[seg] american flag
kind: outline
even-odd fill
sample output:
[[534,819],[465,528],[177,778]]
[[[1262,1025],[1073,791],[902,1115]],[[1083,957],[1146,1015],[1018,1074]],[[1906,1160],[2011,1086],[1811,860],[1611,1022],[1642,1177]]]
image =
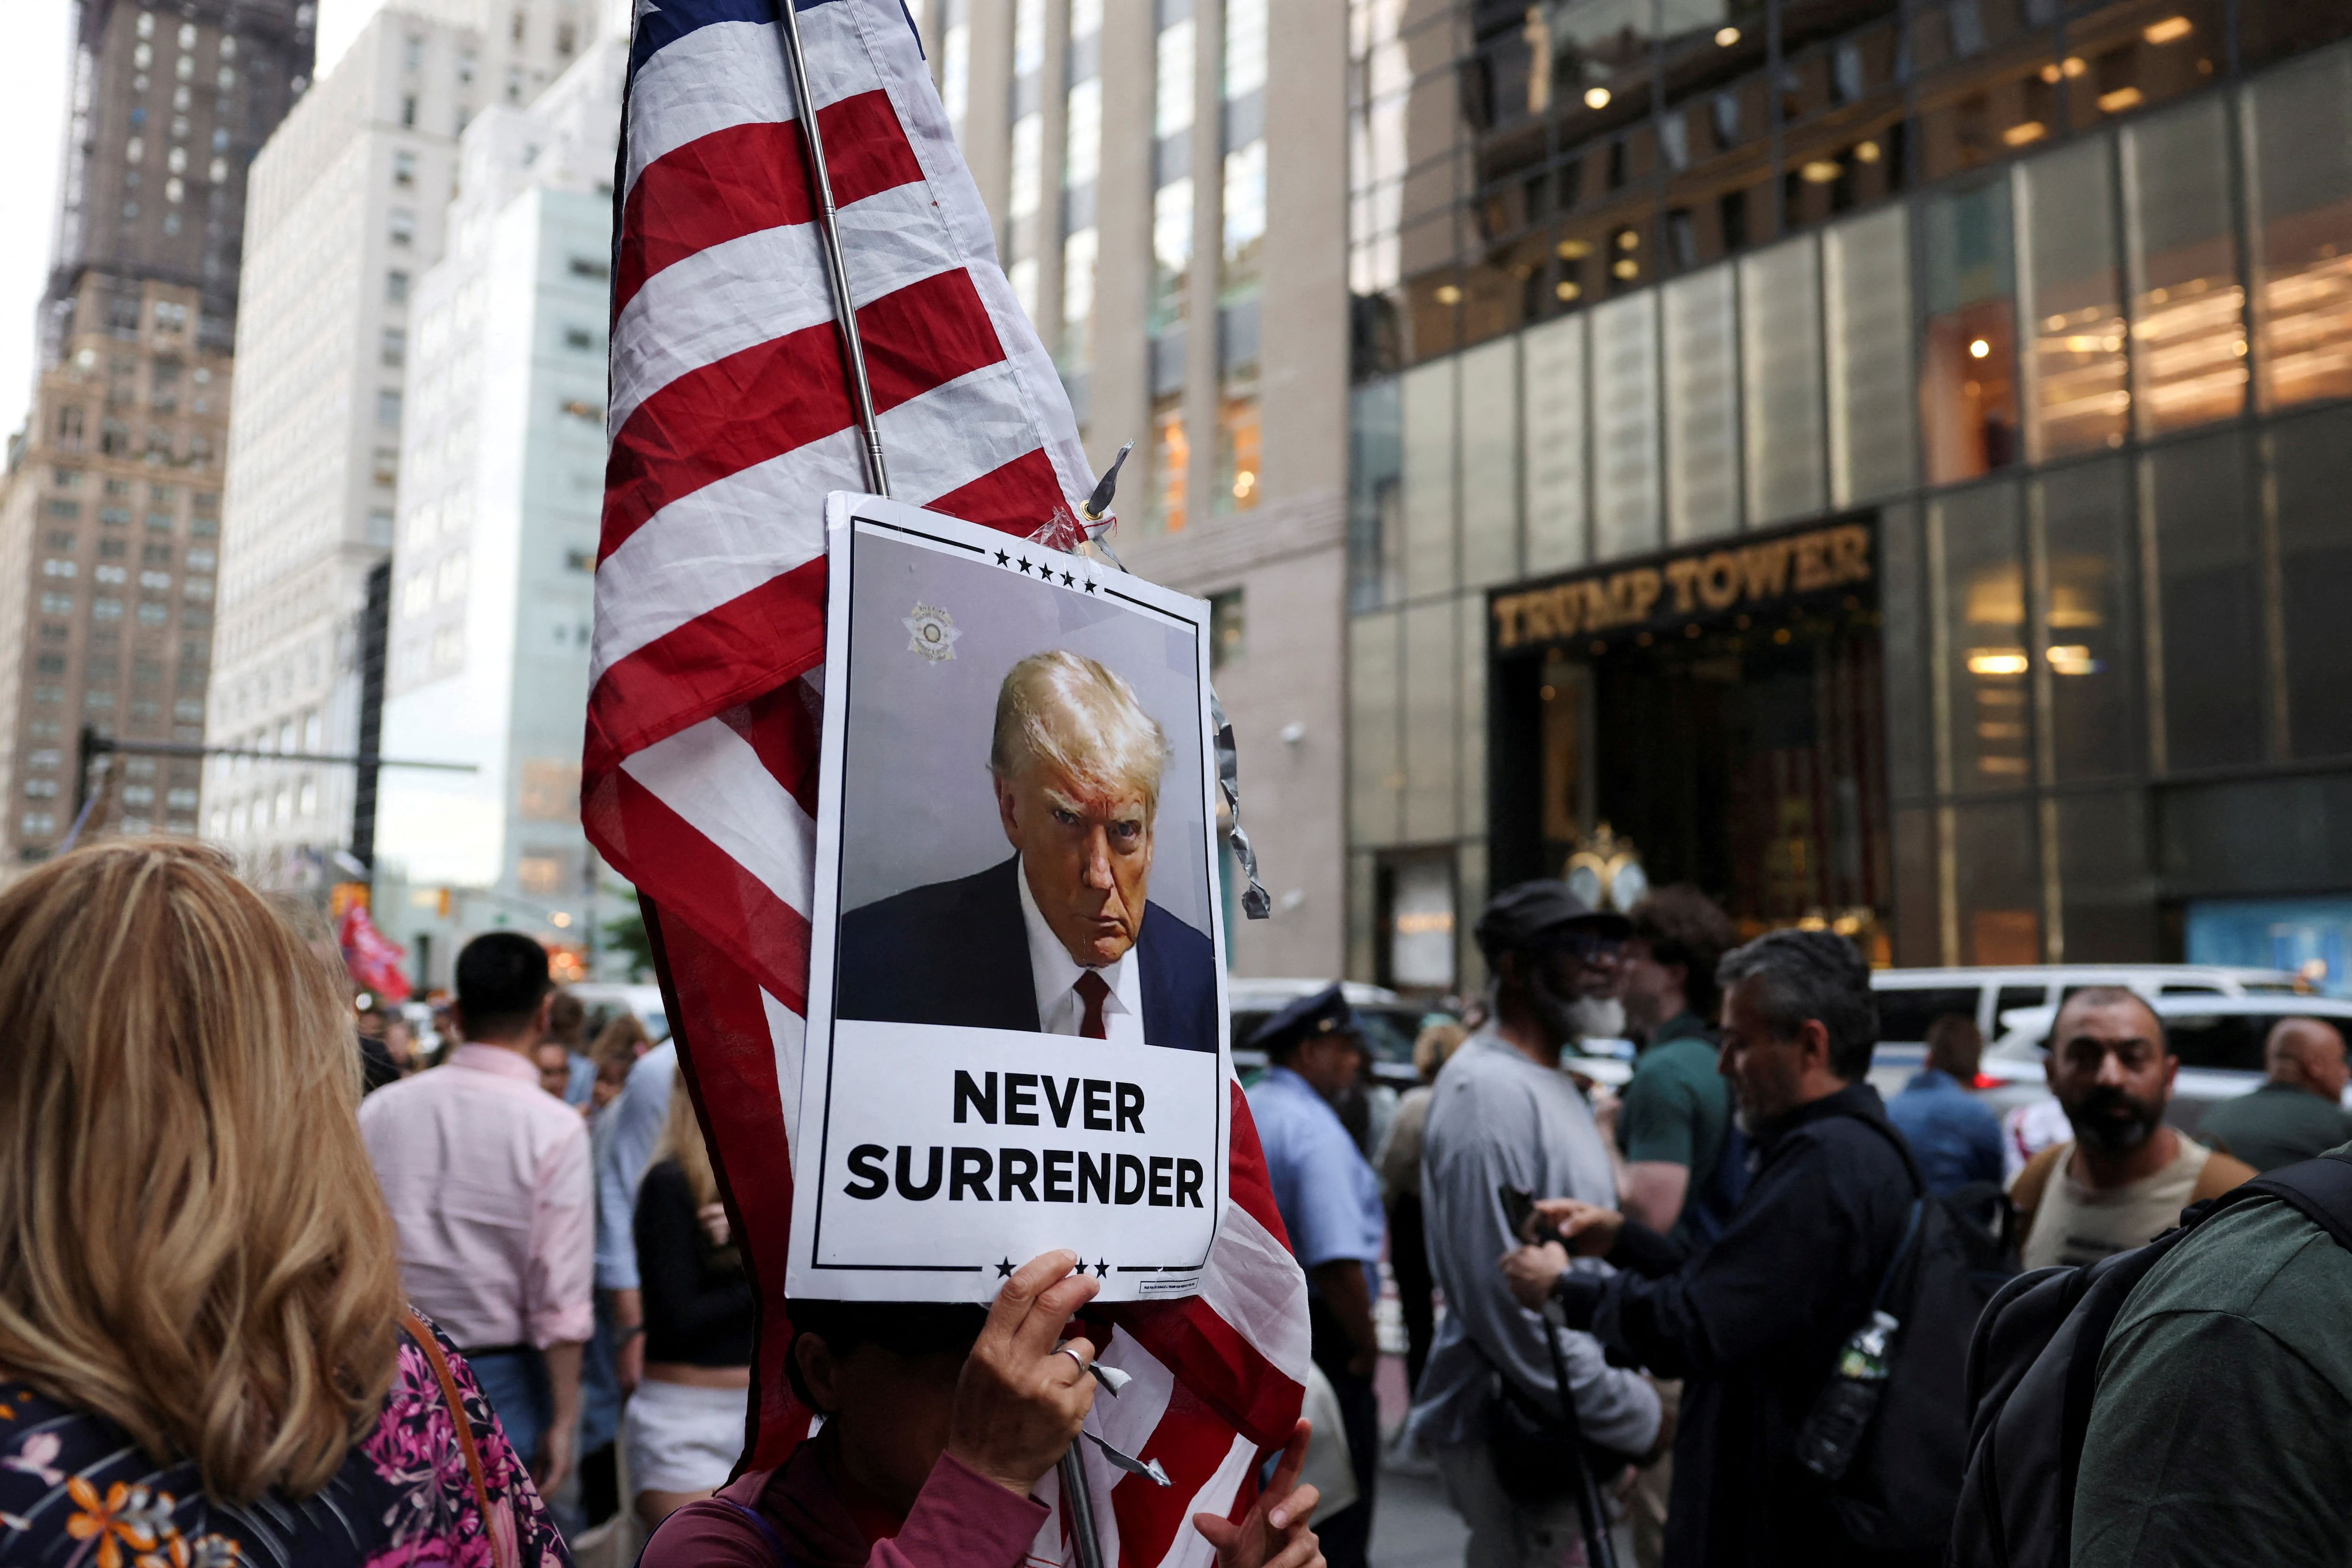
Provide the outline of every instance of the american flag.
[[[593,843],[639,890],[682,1053],[763,1306],[746,1464],[778,1465],[808,1428],[782,1370],[790,1332],[782,1296],[809,949],[824,605],[824,500],[829,490],[866,488],[774,0],[638,0],[618,159],[607,469],[583,768],[583,812]],[[1093,483],[1059,380],[997,265],[990,220],[958,152],[900,0],[797,0],[808,69],[894,497],[1024,537],[1073,510]],[[1231,1199],[1196,1300],[1116,1308],[1105,1360],[1137,1375],[1119,1399],[1098,1399],[1089,1427],[1116,1448],[1161,1462],[1171,1488],[1113,1470],[1085,1445],[1109,1556],[1131,1568],[1208,1562],[1213,1554],[1187,1521],[1194,1511],[1238,1514],[1253,1490],[1256,1462],[1296,1422],[1307,1360],[1304,1280],[1288,1252],[1244,1100],[1234,1084]],[[1049,1524],[1036,1555],[1066,1561],[1066,1540]]]

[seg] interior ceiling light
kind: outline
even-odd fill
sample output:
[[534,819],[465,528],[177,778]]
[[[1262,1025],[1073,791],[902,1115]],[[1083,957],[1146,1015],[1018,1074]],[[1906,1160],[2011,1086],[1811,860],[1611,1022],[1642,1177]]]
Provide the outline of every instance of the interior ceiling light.
[[[1716,44],[1720,47],[1728,47],[1738,43],[1742,36],[1738,26],[1727,26],[1718,29],[1714,37]],[[2154,37],[2155,28],[2149,28],[2151,42],[2164,41]],[[2169,24],[2158,24],[2165,26]]]
[[1866,164],[1874,164],[1883,154],[1879,143],[1873,140],[1860,142],[1853,149],[1853,155],[1858,162]]
[[2119,113],[2137,106],[2144,100],[2144,95],[2137,86],[2126,86],[2098,96],[2098,107],[2105,113]]
[[1969,655],[1965,664],[1970,674],[1981,676],[2006,676],[2022,674],[2028,670],[2028,659],[2022,652],[2000,650],[1974,650]]
[[1612,100],[1612,94],[1607,88],[1597,86],[1587,89],[1583,95],[1583,101],[1588,108],[1596,110],[1605,108]]
[[2025,145],[2041,139],[2047,134],[2047,127],[2040,120],[2030,120],[2007,128],[2001,138],[2006,144],[2013,147]]
[[1971,358],[1980,360],[1987,358],[1990,352],[1990,345],[1987,340],[1979,338],[1972,340],[1969,346],[1969,351]]
[[1458,303],[1463,297],[1463,290],[1457,286],[1450,283],[1438,286],[1433,292],[1433,297],[1438,303],[1450,306]]
[[1804,162],[1801,171],[1802,178],[1808,183],[1819,184],[1833,182],[1840,176],[1841,168],[1834,161],[1817,159]]
[[1580,239],[1568,239],[1559,242],[1556,248],[1559,256],[1565,260],[1580,260],[1591,254],[1591,247],[1589,242]]
[[2176,15],[2150,25],[2143,29],[2143,37],[2148,44],[2159,46],[2177,40],[2189,35],[2195,29],[2191,21],[2184,16]]

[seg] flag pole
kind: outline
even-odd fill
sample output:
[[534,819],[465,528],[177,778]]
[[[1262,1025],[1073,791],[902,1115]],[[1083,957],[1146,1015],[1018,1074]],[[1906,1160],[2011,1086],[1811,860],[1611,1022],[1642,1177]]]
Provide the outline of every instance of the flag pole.
[[856,310],[838,235],[835,206],[821,131],[810,90],[795,0],[777,0],[787,68],[812,172],[821,240],[835,314],[859,429],[866,479],[872,493],[887,497],[890,493],[871,388],[856,322]]

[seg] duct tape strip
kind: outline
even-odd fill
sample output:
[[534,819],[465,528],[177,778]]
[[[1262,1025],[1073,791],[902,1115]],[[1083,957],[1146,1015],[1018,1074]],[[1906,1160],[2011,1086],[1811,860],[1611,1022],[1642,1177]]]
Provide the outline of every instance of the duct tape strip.
[[1240,903],[1246,917],[1255,921],[1271,917],[1271,899],[1259,881],[1256,856],[1242,823],[1237,779],[1237,756],[1233,726],[1213,687],[1211,702],[1217,755],[1219,785],[1230,819],[1229,843],[1246,881]]

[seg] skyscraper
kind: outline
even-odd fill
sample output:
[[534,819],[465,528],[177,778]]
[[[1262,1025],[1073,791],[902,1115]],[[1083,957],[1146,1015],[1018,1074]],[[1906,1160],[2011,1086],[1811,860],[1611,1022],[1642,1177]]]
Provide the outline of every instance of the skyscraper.
[[[41,307],[42,370],[26,427],[11,444],[8,477],[0,497],[0,866],[44,858],[66,829],[74,795],[74,743],[82,726],[123,737],[194,741],[201,737],[247,163],[308,83],[312,62],[311,6],[293,0],[182,0],[169,7],[86,0],[78,8],[74,78],[52,277]],[[102,804],[116,827],[196,826],[194,765],[128,758]]]
[[[528,0],[506,8],[484,0],[444,0],[427,9],[387,8],[376,16],[256,159],[239,349],[242,397],[230,428],[218,653],[206,728],[214,745],[341,757],[372,749],[383,695],[383,654],[401,453],[411,290],[442,255],[460,132],[485,106],[527,103],[595,34],[595,13],[569,0]],[[206,779],[205,835],[231,847],[265,885],[310,885],[373,855],[373,779],[349,766],[217,758]]]

